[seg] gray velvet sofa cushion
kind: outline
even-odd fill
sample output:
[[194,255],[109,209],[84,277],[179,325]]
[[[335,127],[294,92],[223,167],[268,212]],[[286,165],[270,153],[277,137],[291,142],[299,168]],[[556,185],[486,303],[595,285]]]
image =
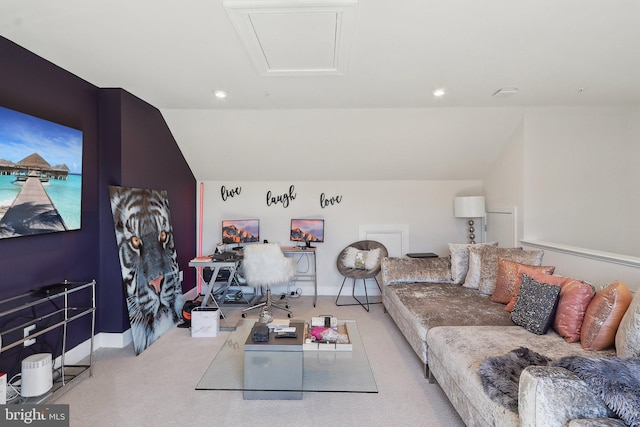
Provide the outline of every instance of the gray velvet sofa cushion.
[[[587,384],[570,371],[559,367],[535,367],[527,367],[521,375],[519,386],[519,414],[521,421],[521,427],[530,427],[559,425],[566,425],[570,420],[579,419],[607,419],[613,415],[602,400],[589,388]],[[599,425],[605,426],[610,424],[604,423]]]
[[418,258],[400,257],[390,257],[382,260],[382,279],[385,284],[414,283],[414,282],[427,283],[451,283],[451,262],[450,257]]
[[[546,335],[536,335],[518,326],[471,326],[467,327],[443,326],[430,329],[427,338],[427,342],[430,371],[447,395],[452,403],[467,425],[517,425],[513,413],[490,399],[484,391],[480,377],[477,371],[480,364],[489,357],[499,356],[519,347],[526,347],[542,355],[555,359],[566,356],[575,355],[602,357],[615,355],[615,351],[589,352],[582,349],[579,343],[568,343],[552,329]],[[551,395],[549,399],[557,398]]]
[[383,300],[385,307],[410,344],[423,362],[427,364],[426,339],[429,328],[446,325],[458,326],[473,325],[494,325],[513,326],[509,312],[504,311],[504,305],[490,301],[488,296],[480,295],[477,290],[467,288],[449,283],[409,283],[383,286]]
[[421,334],[426,340],[426,333],[428,329],[439,326],[501,325],[506,326],[514,326],[509,313],[504,310],[505,305],[490,301],[489,297],[481,295],[475,290],[456,285],[438,283],[440,284],[404,284],[389,286],[388,291],[396,295],[399,300],[415,316],[417,329],[422,329],[425,334]]

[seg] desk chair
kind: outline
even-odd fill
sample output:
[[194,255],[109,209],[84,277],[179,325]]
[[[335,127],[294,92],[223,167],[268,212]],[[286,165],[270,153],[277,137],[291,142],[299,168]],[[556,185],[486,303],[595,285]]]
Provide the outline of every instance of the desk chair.
[[263,244],[255,244],[247,245],[244,249],[243,268],[246,281],[248,286],[253,286],[256,290],[266,288],[266,293],[267,297],[265,301],[242,310],[242,317],[246,317],[246,313],[252,310],[261,309],[271,314],[271,308],[273,307],[287,312],[290,319],[292,316],[292,312],[289,308],[287,299],[280,300],[284,305],[273,303],[271,296],[271,286],[278,285],[287,285],[294,279],[297,269],[297,261],[293,258],[285,257],[279,245],[274,243],[267,243]]

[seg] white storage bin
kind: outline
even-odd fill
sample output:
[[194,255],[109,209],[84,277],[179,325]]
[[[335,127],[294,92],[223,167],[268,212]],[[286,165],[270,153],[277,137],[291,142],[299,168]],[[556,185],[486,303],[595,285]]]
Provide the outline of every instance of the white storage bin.
[[219,318],[220,316],[218,308],[208,307],[196,307],[191,312],[191,337],[216,337],[219,329]]

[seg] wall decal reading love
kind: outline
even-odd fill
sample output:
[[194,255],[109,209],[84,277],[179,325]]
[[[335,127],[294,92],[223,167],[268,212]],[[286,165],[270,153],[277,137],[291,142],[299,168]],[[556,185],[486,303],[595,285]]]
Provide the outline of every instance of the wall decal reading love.
[[232,198],[238,195],[240,195],[242,188],[240,187],[236,187],[232,189],[228,189],[223,185],[220,190],[222,199],[223,201],[227,201],[230,198]]
[[291,185],[288,192],[281,195],[274,196],[270,190],[266,194],[266,200],[267,206],[270,206],[280,204],[285,208],[287,208],[291,201],[295,200],[297,195],[295,192],[295,186]]
[[320,198],[320,205],[322,209],[326,208],[326,207],[341,203],[342,199],[342,195],[339,195],[328,198],[326,197],[325,193],[321,193]]

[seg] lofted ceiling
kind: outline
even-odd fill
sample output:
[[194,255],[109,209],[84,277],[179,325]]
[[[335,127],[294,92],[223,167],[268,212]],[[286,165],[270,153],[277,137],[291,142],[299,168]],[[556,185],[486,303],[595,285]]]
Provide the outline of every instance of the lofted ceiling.
[[[3,0],[0,4],[0,34],[35,53],[99,87],[121,87],[161,110],[198,180],[237,178],[237,167],[221,164],[214,170],[200,155],[220,138],[238,149],[252,151],[257,157],[244,172],[243,179],[291,179],[292,174],[284,173],[291,161],[281,155],[302,139],[316,143],[309,153],[316,156],[318,166],[307,173],[306,179],[465,179],[479,177],[517,127],[522,109],[555,106],[638,106],[640,102],[640,51],[634,47],[640,40],[640,3],[636,0],[483,0],[319,0],[227,0],[89,0]],[[394,118],[389,127],[410,126],[397,132],[407,158],[389,163],[388,148],[395,136],[385,131],[382,111]],[[358,167],[347,159],[364,151],[370,156]],[[458,168],[434,167],[448,161],[455,156]],[[426,168],[414,158],[428,157],[434,168]],[[437,99],[431,92],[439,87],[446,90],[445,96]],[[501,88],[517,88],[517,92],[492,95]],[[368,166],[383,163],[388,165],[374,174]],[[214,96],[215,89],[229,93],[224,100]],[[346,119],[353,117],[359,129],[350,129]],[[348,154],[335,159],[336,147]],[[291,115],[300,119],[291,127]],[[412,119],[406,123],[402,110]]]

